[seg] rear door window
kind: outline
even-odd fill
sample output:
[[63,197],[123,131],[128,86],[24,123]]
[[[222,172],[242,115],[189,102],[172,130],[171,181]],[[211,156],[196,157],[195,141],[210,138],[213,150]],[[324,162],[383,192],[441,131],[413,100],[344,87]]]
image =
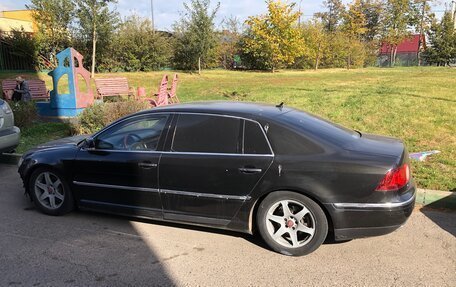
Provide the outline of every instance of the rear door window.
[[245,119],[244,132],[244,137],[243,148],[244,154],[270,154],[272,153],[264,133],[261,127],[258,123],[251,121]]
[[241,119],[222,116],[198,114],[180,114],[177,122],[171,149],[175,152],[225,153],[234,154],[241,153]]

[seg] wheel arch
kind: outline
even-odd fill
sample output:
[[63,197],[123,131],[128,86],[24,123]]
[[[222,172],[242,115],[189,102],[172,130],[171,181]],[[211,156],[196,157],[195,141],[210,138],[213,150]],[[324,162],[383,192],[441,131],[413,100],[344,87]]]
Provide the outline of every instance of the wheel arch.
[[30,194],[30,187],[29,189],[30,182],[30,178],[34,171],[35,171],[40,168],[48,168],[56,171],[61,173],[63,172],[51,164],[43,163],[37,163],[29,168],[26,173],[24,177],[24,187],[26,192],[32,200],[33,200]]
[[257,228],[256,215],[258,211],[258,208],[262,201],[269,195],[275,192],[286,191],[301,194],[309,198],[313,201],[318,204],[325,214],[328,222],[328,234],[327,238],[334,235],[334,227],[332,218],[329,212],[319,199],[314,196],[311,192],[300,190],[285,188],[281,189],[275,189],[265,193],[258,198],[253,205],[250,210],[249,217],[249,230],[251,234],[255,234],[257,232]]

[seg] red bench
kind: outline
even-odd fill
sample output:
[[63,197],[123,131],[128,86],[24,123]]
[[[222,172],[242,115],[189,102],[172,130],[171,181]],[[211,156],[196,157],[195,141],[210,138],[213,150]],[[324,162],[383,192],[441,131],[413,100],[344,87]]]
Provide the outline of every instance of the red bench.
[[119,77],[115,78],[97,78],[93,80],[95,80],[95,84],[97,91],[98,97],[119,96],[125,95],[130,96],[134,96],[135,93],[133,88],[129,87],[127,79],[123,77]]
[[171,89],[168,95],[169,97],[169,102],[172,103],[179,103],[179,100],[177,96],[177,92],[178,76],[179,75],[175,74],[174,75],[172,83]]
[[146,101],[150,103],[152,107],[156,107],[160,106],[167,105],[169,104],[168,97],[169,97],[168,90],[168,76],[164,75],[161,81],[159,88],[158,93],[153,94],[154,98],[145,98],[139,99],[145,101]]
[[[25,80],[28,82],[31,96],[33,101],[34,100],[41,100],[43,99],[48,100],[49,98],[49,91],[47,90],[45,82],[43,80],[35,79],[31,79],[29,80]],[[16,89],[17,84],[16,80],[12,79],[7,79],[2,81],[2,84],[3,96],[6,100],[11,95],[7,95],[7,91],[11,91],[15,89]]]

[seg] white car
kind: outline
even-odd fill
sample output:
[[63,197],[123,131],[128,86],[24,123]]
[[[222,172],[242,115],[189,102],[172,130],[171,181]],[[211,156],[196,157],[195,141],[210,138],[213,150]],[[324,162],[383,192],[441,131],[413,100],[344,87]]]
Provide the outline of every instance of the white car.
[[6,101],[0,99],[0,154],[5,152],[9,152],[13,151],[17,147],[19,143],[20,133],[20,129],[14,125],[14,116],[12,111],[10,107]]

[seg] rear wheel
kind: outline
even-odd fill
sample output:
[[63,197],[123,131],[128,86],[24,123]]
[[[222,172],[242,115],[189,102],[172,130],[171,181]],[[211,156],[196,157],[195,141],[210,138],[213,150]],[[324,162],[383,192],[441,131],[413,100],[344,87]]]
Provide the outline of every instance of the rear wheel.
[[282,191],[278,191],[270,194],[262,201],[258,209],[257,216],[257,221],[259,232],[266,243],[275,251],[285,255],[299,256],[309,254],[318,248],[324,241],[327,235],[328,229],[328,222],[325,214],[318,204],[304,195],[292,192]]
[[70,212],[74,207],[73,197],[68,184],[62,175],[58,172],[49,168],[39,168],[33,172],[30,178],[29,185],[29,191],[37,208],[44,213],[51,215],[61,215]]

